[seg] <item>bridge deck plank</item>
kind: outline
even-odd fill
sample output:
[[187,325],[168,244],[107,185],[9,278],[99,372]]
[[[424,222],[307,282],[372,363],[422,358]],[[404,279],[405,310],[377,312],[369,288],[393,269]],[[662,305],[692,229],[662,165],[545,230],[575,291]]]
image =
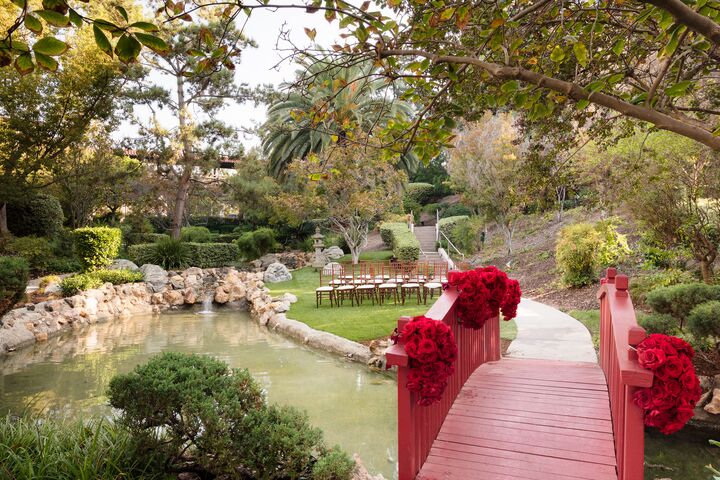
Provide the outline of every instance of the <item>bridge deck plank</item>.
[[553,478],[567,480],[617,480],[614,444],[607,388],[602,370],[596,364],[519,359],[504,359],[482,365],[473,373],[460,393],[444,422],[425,463],[417,476],[417,480],[480,480],[524,478],[529,479]]

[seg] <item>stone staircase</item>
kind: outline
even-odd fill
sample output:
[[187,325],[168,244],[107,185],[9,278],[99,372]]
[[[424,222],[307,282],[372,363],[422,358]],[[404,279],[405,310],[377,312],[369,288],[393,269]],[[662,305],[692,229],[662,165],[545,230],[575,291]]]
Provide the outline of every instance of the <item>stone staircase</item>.
[[435,232],[435,226],[420,226],[416,225],[414,228],[414,234],[420,243],[421,253],[419,260],[435,262],[441,262],[442,260],[441,256],[437,252]]

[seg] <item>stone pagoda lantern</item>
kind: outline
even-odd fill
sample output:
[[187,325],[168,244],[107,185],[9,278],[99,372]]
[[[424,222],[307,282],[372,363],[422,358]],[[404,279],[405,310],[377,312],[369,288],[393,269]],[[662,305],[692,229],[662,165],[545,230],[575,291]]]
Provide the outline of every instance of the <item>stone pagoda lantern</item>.
[[323,240],[325,236],[320,233],[319,227],[316,227],[315,233],[312,237],[314,245],[315,252],[314,259],[312,265],[316,268],[323,268],[326,263],[326,259],[323,253],[324,244]]

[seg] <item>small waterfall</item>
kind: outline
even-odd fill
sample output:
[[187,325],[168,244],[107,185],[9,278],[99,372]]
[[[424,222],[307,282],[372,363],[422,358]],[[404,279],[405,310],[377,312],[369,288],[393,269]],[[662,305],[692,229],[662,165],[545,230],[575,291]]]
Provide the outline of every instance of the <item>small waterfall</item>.
[[213,309],[213,296],[212,292],[206,292],[203,299],[202,304],[202,309],[197,313],[203,315],[211,315],[215,313]]

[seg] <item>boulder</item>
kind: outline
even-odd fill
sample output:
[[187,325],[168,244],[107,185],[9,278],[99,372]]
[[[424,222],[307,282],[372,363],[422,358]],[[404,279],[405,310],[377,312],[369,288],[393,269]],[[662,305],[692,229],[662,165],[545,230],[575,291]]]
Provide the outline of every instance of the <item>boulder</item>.
[[273,300],[279,301],[286,302],[290,304],[296,303],[298,300],[297,296],[294,295],[288,292],[280,296]]
[[343,273],[343,269],[342,265],[336,262],[332,262],[327,264],[323,267],[323,275],[327,276],[334,275],[339,275]]
[[124,270],[139,271],[140,269],[135,263],[129,260],[125,259],[115,259],[112,263],[107,269],[114,270]]
[[44,293],[50,295],[59,295],[61,292],[60,284],[57,282],[52,282],[47,285],[44,289]]
[[163,298],[167,304],[173,306],[177,306],[185,304],[185,299],[183,293],[179,291],[174,290],[170,290],[163,293]]
[[149,285],[153,292],[158,292],[162,291],[168,282],[168,275],[167,271],[156,265],[149,264],[145,264],[140,267],[140,270],[143,274],[145,282]]
[[187,288],[184,292],[184,300],[185,304],[191,305],[196,303],[198,300],[197,296],[195,292],[192,288]]
[[720,414],[720,388],[715,388],[712,395],[712,399],[706,406],[705,404],[704,410],[709,413],[715,415]]
[[286,266],[280,263],[273,263],[269,265],[263,276],[264,282],[275,283],[291,280],[292,276],[290,272]]
[[170,277],[169,281],[170,283],[174,289],[184,289],[185,287],[185,283],[182,276],[178,275],[173,275],[175,276]]
[[337,260],[345,255],[343,251],[340,247],[336,246],[331,246],[324,249],[322,252],[325,257],[330,260]]
[[265,269],[274,263],[279,263],[278,256],[274,254],[266,254],[254,261],[253,264],[258,268]]

